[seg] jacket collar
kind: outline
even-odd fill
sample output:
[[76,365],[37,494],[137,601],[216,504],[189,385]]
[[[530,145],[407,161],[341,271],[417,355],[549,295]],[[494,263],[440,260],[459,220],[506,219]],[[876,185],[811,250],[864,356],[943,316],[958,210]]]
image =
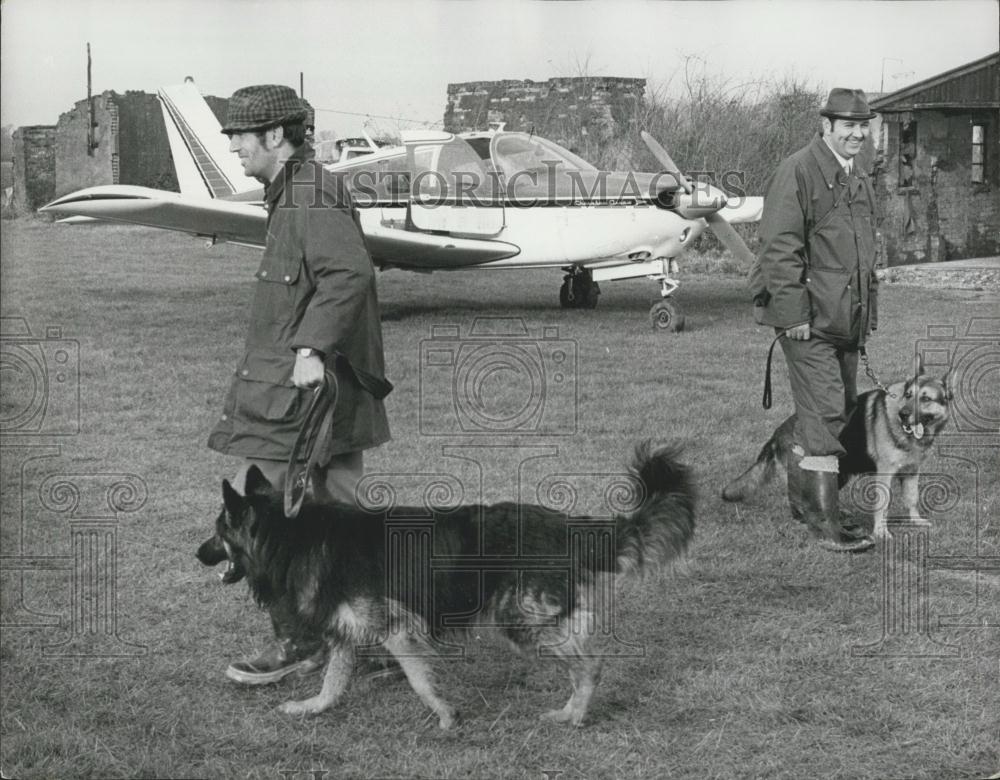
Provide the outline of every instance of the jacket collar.
[[284,163],[277,176],[266,186],[264,199],[269,208],[280,198],[284,190],[287,179],[294,176],[304,162],[315,159],[315,149],[307,142],[296,149]]
[[827,186],[831,188],[838,183],[843,183],[843,169],[833,153],[823,139],[821,134],[817,133],[810,146],[811,153],[816,161]]
[[[809,147],[812,154],[816,160],[827,186],[831,187],[838,183],[843,184],[844,169],[834,153],[823,139],[821,134],[817,133]],[[852,168],[854,177],[862,178],[867,177],[859,160],[859,156],[855,156]]]

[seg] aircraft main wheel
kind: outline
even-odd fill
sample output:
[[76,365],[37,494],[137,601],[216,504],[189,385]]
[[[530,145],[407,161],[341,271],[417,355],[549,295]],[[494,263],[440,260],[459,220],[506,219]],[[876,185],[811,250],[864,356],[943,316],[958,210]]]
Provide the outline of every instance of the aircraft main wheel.
[[600,289],[598,283],[594,282],[589,278],[589,274],[581,275],[574,278],[573,282],[577,308],[592,309],[596,308],[600,293]]
[[654,329],[659,330],[666,330],[672,332],[679,332],[683,330],[685,322],[684,317],[670,301],[663,300],[653,305],[650,311],[651,322]]

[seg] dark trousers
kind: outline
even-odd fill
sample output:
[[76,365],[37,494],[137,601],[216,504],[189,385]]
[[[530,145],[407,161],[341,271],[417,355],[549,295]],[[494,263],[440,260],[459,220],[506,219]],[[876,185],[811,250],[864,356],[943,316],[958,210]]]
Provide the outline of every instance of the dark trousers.
[[806,341],[794,341],[784,337],[780,341],[786,360],[797,419],[795,438],[807,456],[842,456],[846,453],[838,438],[857,402],[856,378],[859,352],[843,350],[824,340],[814,337]]
[[[325,501],[333,500],[348,503],[356,503],[355,490],[363,475],[363,451],[356,451],[333,456],[326,465],[314,467],[310,476],[310,487],[312,495],[318,500]],[[233,487],[240,493],[244,492],[246,473],[251,465],[256,465],[276,490],[283,491],[288,463],[283,461],[248,458],[233,479]]]

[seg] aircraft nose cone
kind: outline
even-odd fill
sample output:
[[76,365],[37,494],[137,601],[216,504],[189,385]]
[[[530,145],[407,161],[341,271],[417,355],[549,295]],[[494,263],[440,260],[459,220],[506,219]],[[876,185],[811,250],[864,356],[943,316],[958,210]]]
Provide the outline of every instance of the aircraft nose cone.
[[706,182],[698,182],[695,186],[692,194],[697,196],[697,200],[696,205],[716,211],[724,207],[727,202],[727,197],[724,192]]
[[688,193],[678,193],[675,197],[676,210],[684,217],[688,219],[694,219],[706,217],[722,209],[727,204],[727,197],[722,191],[706,182],[692,181],[692,191]]

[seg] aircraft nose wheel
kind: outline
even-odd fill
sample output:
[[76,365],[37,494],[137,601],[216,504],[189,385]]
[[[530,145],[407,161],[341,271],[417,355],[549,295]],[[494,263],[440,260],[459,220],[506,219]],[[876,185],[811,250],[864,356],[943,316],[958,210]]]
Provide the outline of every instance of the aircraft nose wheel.
[[667,300],[661,300],[652,306],[650,312],[650,316],[652,327],[656,330],[666,330],[670,332],[678,332],[683,331],[685,322],[684,317],[673,303]]

